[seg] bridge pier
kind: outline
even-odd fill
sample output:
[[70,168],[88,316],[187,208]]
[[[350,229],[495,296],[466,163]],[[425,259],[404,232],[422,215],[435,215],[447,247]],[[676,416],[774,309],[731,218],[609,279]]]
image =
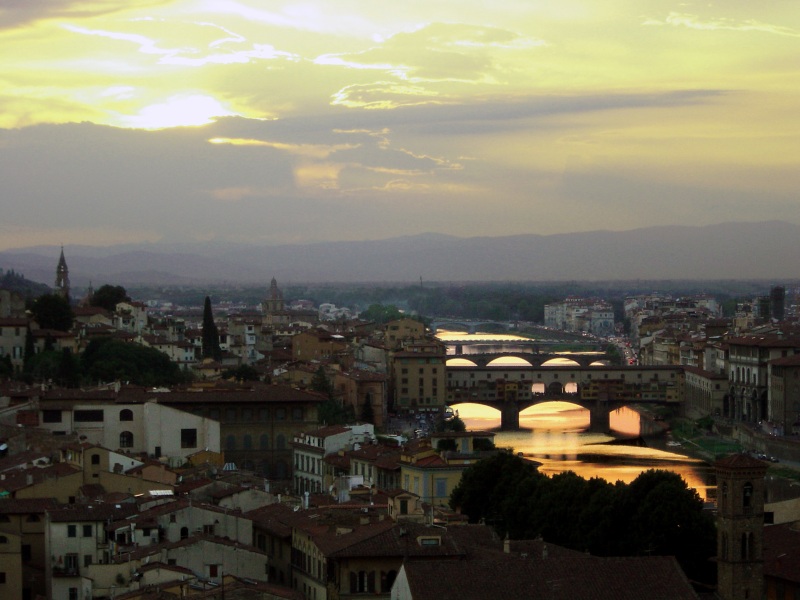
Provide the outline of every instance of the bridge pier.
[[507,402],[503,404],[501,411],[501,430],[506,431],[510,431],[519,430],[519,417],[520,411],[515,402],[514,403]]
[[590,414],[590,423],[589,430],[590,432],[607,434],[610,432],[610,414],[612,410],[607,403],[598,401],[593,406],[589,408]]

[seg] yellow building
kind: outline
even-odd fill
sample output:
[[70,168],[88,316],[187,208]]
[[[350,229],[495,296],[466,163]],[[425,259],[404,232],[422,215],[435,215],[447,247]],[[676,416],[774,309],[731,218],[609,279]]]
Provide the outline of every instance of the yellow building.
[[[493,450],[493,442],[494,432],[476,431],[474,432],[454,432],[440,433],[431,437],[431,445],[405,451],[401,456],[400,480],[402,488],[419,496],[422,502],[437,506],[447,506],[452,492],[458,484],[464,471]],[[434,450],[434,444],[442,450],[438,453]]]
[[419,341],[425,339],[425,327],[422,322],[409,318],[405,318],[388,322],[384,329],[384,337],[387,348],[392,349],[400,349],[406,342]]
[[446,352],[445,346],[437,342],[407,344],[402,351],[395,352],[392,358],[392,378],[394,397],[394,407],[397,412],[404,413],[427,412],[443,412],[447,395],[445,366]]

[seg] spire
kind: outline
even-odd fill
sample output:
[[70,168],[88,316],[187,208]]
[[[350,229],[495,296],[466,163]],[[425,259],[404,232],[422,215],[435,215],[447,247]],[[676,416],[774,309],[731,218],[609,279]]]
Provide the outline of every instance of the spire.
[[63,244],[61,247],[61,252],[56,271],[56,278],[55,283],[56,293],[66,298],[69,298],[70,286],[69,277],[69,273],[64,254]]

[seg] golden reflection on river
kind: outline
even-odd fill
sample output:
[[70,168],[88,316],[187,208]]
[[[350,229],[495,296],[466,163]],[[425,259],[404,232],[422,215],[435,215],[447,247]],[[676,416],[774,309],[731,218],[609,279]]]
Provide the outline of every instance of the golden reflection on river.
[[669,470],[677,473],[706,500],[713,498],[713,486],[709,486],[710,469],[706,463],[686,456],[653,448],[610,444],[614,439],[640,436],[639,414],[627,406],[611,414],[611,428],[618,437],[586,431],[589,425],[589,412],[566,402],[548,402],[530,408],[520,414],[520,431],[509,432],[499,431],[500,421],[499,411],[479,404],[461,404],[454,406],[467,429],[496,430],[495,444],[499,447],[510,447],[527,457],[540,463],[539,471],[550,475],[570,470],[584,478],[599,477],[611,482],[620,481],[630,483],[644,471],[653,468]]

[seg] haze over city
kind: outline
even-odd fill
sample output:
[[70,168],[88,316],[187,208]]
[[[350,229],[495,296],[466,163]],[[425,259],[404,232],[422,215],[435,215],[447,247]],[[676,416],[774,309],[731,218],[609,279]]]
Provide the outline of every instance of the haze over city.
[[724,222],[800,221],[796,193],[799,183],[797,47],[800,19],[795,2],[665,2],[661,1],[463,2],[229,2],[157,0],[130,5],[102,0],[52,3],[11,0],[0,8],[0,51],[4,57],[0,89],[0,171],[4,216],[0,229],[0,250],[44,244],[104,244],[217,240],[273,244],[375,239],[434,232],[464,237],[633,229],[658,225],[706,225]]

